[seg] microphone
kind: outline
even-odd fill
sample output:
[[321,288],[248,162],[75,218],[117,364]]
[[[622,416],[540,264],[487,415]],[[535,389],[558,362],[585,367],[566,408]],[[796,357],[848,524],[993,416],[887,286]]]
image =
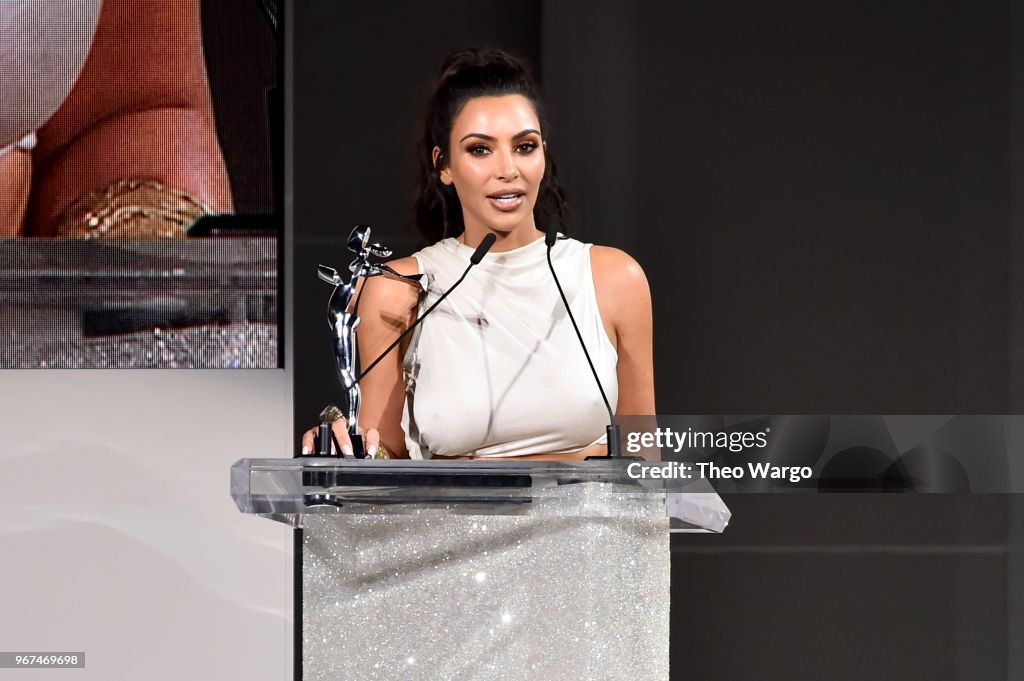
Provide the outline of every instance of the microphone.
[[[475,265],[479,264],[495,242],[497,237],[492,233],[487,233],[470,258],[471,264]],[[448,292],[449,292],[461,282],[461,277],[458,283],[457,281]]]
[[456,282],[449,288],[401,334],[364,370],[357,376],[356,383],[360,382],[365,376],[397,346],[435,309],[439,306],[441,302],[461,284],[472,268],[481,262],[483,258],[497,240],[493,233],[487,233],[470,258],[470,263]]
[[545,243],[549,250],[555,243],[557,238],[559,223],[557,215],[552,215],[547,226],[545,236]]
[[545,242],[547,249],[547,262],[564,306],[596,382],[609,417],[609,424],[606,429],[607,443],[607,456],[588,456],[585,460],[614,458],[619,459],[639,459],[639,457],[622,457],[620,442],[620,426],[615,422],[615,417],[580,331],[559,281],[551,259],[552,248],[557,240],[559,223],[557,215],[552,215],[548,222],[545,237]]

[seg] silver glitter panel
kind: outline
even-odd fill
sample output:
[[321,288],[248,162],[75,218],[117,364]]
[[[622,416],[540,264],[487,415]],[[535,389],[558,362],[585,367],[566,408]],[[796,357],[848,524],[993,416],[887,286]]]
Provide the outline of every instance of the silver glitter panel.
[[242,322],[222,325],[204,325],[182,329],[149,331],[91,339],[50,337],[34,340],[16,329],[0,331],[0,368],[55,368],[66,369],[99,368],[269,368],[278,366],[278,337],[276,324]]
[[426,508],[414,515],[314,514],[305,517],[303,565],[303,668],[306,681],[405,681],[478,680],[667,681],[669,670],[669,536],[664,497],[656,494],[639,504],[634,496],[622,496],[610,485],[588,483],[562,486],[548,498],[535,502],[521,515],[462,515]]

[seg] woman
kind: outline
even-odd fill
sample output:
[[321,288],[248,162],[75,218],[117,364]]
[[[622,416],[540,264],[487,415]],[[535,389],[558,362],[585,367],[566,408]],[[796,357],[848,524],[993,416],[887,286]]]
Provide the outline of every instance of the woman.
[[[418,150],[421,169],[416,223],[432,245],[391,265],[402,274],[426,273],[428,290],[421,301],[416,288],[379,277],[366,281],[359,304],[359,353],[370,362],[460,277],[476,247],[490,234],[497,240],[484,258],[414,332],[407,348],[390,354],[362,380],[362,422],[368,454],[384,448],[396,456],[501,460],[574,459],[604,452],[603,435],[609,417],[548,268],[543,226],[566,211],[549,152],[537,91],[522,64],[500,51],[471,51],[454,54],[444,63]],[[313,577],[304,594],[305,651],[312,653],[303,670],[323,678],[526,679],[668,679],[669,631],[669,543],[664,501],[656,495],[620,493],[603,485],[569,484],[530,490],[529,506],[496,504],[483,511],[474,503],[464,512],[307,514],[302,574],[338,576],[332,581]],[[654,414],[650,294],[642,270],[623,252],[560,238],[550,255],[607,395],[619,414]],[[328,636],[353,621],[366,622],[360,645],[346,648]],[[333,426],[342,448],[350,447],[344,421]],[[313,451],[312,430],[302,438],[305,452]]]
[[[552,216],[565,216],[566,206],[548,147],[538,90],[523,63],[497,50],[471,50],[451,54],[443,66],[428,110],[418,151],[419,185],[416,212],[417,227],[432,245],[390,265],[402,274],[427,273],[427,294],[421,301],[416,289],[381,277],[368,281],[360,301],[359,353],[366,360],[376,357],[461,275],[472,253],[488,233],[497,238],[484,260],[421,326],[401,353],[393,352],[362,380],[361,423],[369,456],[382,449],[391,457],[504,458],[570,460],[603,453],[607,413],[546,264],[543,228]],[[618,414],[654,414],[651,301],[648,283],[639,265],[624,252],[562,238],[554,245],[551,256],[606,392]],[[333,424],[342,450],[351,451],[344,421]],[[303,453],[313,452],[314,428],[303,435]]]

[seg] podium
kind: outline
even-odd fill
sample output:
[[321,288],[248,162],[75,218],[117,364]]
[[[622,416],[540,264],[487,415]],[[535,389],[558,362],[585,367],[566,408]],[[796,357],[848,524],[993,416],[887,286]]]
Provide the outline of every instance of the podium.
[[668,491],[661,480],[636,480],[629,476],[626,462],[382,461],[307,458],[271,460],[243,459],[232,467],[231,492],[239,510],[284,522],[300,530],[301,602],[296,604],[297,650],[303,680],[386,681],[577,679],[667,681],[669,668],[669,532],[722,532],[729,521],[729,511],[709,486]]

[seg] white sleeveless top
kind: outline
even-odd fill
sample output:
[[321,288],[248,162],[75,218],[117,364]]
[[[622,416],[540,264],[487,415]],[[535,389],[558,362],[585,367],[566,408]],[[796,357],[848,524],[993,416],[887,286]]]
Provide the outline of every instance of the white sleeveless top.
[[21,148],[29,148],[35,139],[30,135],[45,123],[63,103],[79,75],[90,49],[99,18],[101,0],[0,0],[0,154],[20,143]]
[[[404,358],[407,394],[402,423],[410,458],[426,458],[467,454],[486,457],[511,457],[527,454],[573,452],[604,441],[608,414],[547,265],[544,238],[504,253],[490,253],[418,328]],[[589,245],[572,239],[559,239],[552,249],[552,261],[614,411],[617,401],[617,353],[602,324],[594,287]],[[420,305],[421,313],[460,277],[475,250],[450,237],[415,254],[421,273],[427,273],[427,292]]]

